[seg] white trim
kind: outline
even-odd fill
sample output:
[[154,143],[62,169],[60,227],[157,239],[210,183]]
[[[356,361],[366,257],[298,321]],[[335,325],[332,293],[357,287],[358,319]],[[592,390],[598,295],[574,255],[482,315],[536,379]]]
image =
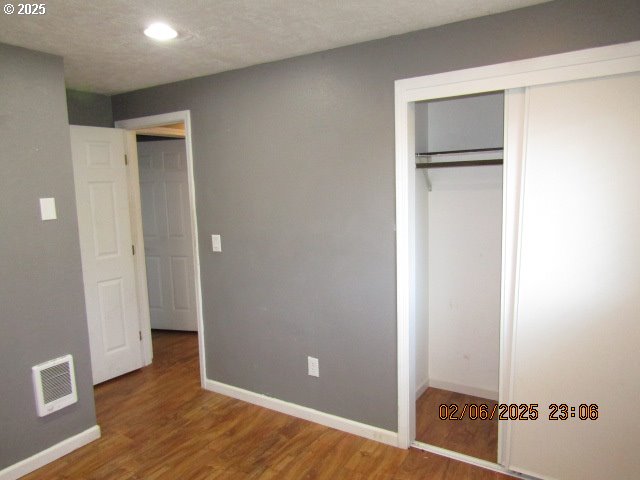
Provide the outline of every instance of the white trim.
[[[196,208],[192,142],[192,134],[189,110],[185,110],[163,114],[116,121],[114,126],[128,130],[134,130],[168,124],[184,122],[185,130],[185,137],[190,214],[192,235],[192,245],[194,256],[194,276],[196,293],[196,310],[198,329],[200,380],[204,389],[206,377],[206,371],[203,317],[201,277],[200,272],[200,259],[198,241],[198,234]],[[141,216],[138,220],[141,228]]]
[[411,160],[409,153],[409,133],[410,111],[415,111],[414,104],[405,101],[404,91],[396,81],[395,92],[396,170],[396,271],[397,293],[397,343],[398,393],[398,447],[408,449],[415,436],[415,393],[411,392],[411,384],[415,382],[415,358],[411,355],[412,343],[411,339],[415,338],[415,309],[415,302],[413,302],[415,273],[414,260],[410,255],[410,247],[414,241],[410,237],[410,229],[414,216],[415,192],[411,189],[415,182],[415,169],[408,168],[408,164]]
[[[523,160],[526,127],[525,118],[527,96],[524,87],[520,89],[511,89],[505,92],[505,117],[504,128],[505,156],[503,174],[503,210],[501,299],[499,403],[508,404],[513,395],[514,372],[513,368],[516,297],[516,290],[519,248],[523,176],[524,171]],[[511,422],[498,422],[498,463],[508,465],[510,461]]]
[[397,433],[344,418],[281,400],[215,381],[206,379],[204,389],[289,415],[316,423],[345,432],[393,446],[397,446]]
[[6,468],[0,471],[0,480],[15,480],[32,472],[66,455],[79,448],[100,438],[101,434],[100,427],[96,425],[78,434],[68,438],[38,453]]
[[400,88],[408,102],[493,91],[604,76],[620,74],[638,70],[640,41],[582,50],[486,66],[400,80],[396,81],[396,91]]
[[505,474],[515,478],[528,479],[532,479],[537,478],[521,473],[510,470],[498,464],[460,453],[418,441],[414,441],[411,446],[427,452],[433,453],[451,459],[479,467],[496,472]]
[[[398,394],[398,446],[408,449],[415,437],[415,354],[410,342],[415,330],[415,311],[414,307],[415,285],[413,222],[415,206],[415,159],[412,155],[414,137],[412,133],[412,110],[416,101],[502,90],[626,73],[640,70],[640,41],[584,50],[488,66],[395,81],[396,195],[396,243]],[[503,277],[506,271],[514,271],[516,259],[507,257],[503,265]],[[501,334],[501,346],[510,345],[510,339],[505,337],[504,322],[510,320],[505,317]],[[508,368],[508,375],[512,376],[511,366],[505,367],[509,355],[503,355],[500,368]],[[502,286],[503,292],[516,290],[505,282]],[[508,278],[517,283],[517,272]],[[505,157],[507,163],[512,153],[506,150]],[[519,241],[518,225],[515,243]],[[502,402],[508,402],[509,398],[501,399]],[[517,308],[517,299],[513,308]]]
[[429,381],[429,386],[435,388],[456,392],[461,394],[473,396],[494,401],[498,401],[499,397],[499,392],[497,391],[470,386],[447,381],[443,381],[431,378]]
[[421,385],[416,387],[416,398],[415,396],[416,401],[425,393],[427,389],[431,386],[429,381],[428,379]]

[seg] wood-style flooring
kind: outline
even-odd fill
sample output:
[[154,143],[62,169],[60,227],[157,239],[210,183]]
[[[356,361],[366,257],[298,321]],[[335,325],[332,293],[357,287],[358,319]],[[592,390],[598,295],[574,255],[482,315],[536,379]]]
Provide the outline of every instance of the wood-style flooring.
[[428,388],[420,397],[416,404],[416,439],[422,442],[492,462],[497,462],[498,416],[492,420],[471,420],[467,414],[459,420],[442,420],[439,416],[439,407],[443,404],[449,405],[454,404],[458,405],[458,413],[454,416],[459,417],[464,405],[473,405],[487,404],[490,411],[497,402],[481,398],[435,388]]
[[199,384],[197,338],[194,333],[153,332],[154,363],[148,367],[97,386],[95,390],[97,417],[102,430],[100,439],[28,475],[23,479],[168,480],[242,479],[348,479],[359,480],[462,479],[485,480],[505,479],[509,477],[417,450],[402,450],[203,390]]

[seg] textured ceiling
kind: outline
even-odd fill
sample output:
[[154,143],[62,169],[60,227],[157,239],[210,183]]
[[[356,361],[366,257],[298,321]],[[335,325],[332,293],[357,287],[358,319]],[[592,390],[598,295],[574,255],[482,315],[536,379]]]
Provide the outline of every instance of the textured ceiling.
[[[66,83],[69,88],[108,94],[117,93],[295,56],[509,10],[543,2],[538,0],[201,0],[55,0],[46,2],[46,14],[40,15],[0,14],[0,42],[60,55],[64,58]],[[166,21],[180,33],[177,39],[164,43],[158,43],[144,36],[141,31],[153,21]]]

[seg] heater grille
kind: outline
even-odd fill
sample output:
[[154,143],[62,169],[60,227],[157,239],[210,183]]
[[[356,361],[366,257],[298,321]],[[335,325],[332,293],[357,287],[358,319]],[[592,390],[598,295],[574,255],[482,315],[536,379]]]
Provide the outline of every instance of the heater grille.
[[41,371],[41,378],[44,401],[45,404],[52,402],[72,393],[71,377],[69,363],[62,364],[47,368]]
[[71,355],[67,355],[32,367],[32,371],[38,416],[44,416],[54,412],[77,401],[77,397],[73,364],[73,359]]

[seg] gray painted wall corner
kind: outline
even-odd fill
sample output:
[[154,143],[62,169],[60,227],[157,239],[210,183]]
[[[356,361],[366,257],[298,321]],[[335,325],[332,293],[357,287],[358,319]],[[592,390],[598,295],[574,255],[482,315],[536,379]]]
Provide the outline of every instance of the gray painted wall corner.
[[[0,44],[0,64],[2,68],[0,79],[0,142],[2,146],[0,186],[0,303],[1,307],[0,364],[1,403],[0,408],[0,470],[96,425],[75,201],[70,142],[65,97],[62,58]],[[79,401],[75,404],[44,418],[37,417],[31,378],[31,366],[68,353],[74,355]],[[39,201],[40,197],[55,197],[59,220],[45,222],[40,219]]]
[[76,125],[91,126],[113,128],[113,114],[110,96],[72,90],[67,89],[66,93],[68,116],[69,124]]

